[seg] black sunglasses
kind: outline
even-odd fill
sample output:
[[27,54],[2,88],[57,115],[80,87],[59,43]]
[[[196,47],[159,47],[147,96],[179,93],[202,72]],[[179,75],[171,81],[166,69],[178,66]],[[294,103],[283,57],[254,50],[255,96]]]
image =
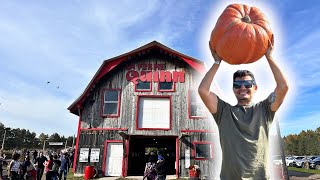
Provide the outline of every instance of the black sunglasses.
[[244,85],[246,89],[247,88],[252,88],[252,86],[256,84],[255,83],[253,80],[241,80],[239,81],[234,81],[233,84],[233,88],[238,89],[240,89],[242,85]]

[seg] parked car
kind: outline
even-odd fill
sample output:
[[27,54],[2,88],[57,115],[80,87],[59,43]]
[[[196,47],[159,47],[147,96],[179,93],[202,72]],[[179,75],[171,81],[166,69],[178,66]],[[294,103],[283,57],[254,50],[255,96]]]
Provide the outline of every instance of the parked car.
[[294,166],[298,168],[301,168],[303,164],[307,161],[307,158],[305,157],[301,159],[294,160],[293,165]]
[[285,158],[286,164],[286,166],[293,166],[293,164],[292,164],[294,160],[294,157],[290,156]]
[[320,156],[309,156],[308,158],[308,162],[309,162],[319,157],[320,157]]
[[296,161],[295,162],[295,166],[299,168],[302,168],[303,167],[304,169],[307,161],[309,162],[313,160],[319,156],[308,156],[310,157],[305,157]]
[[309,168],[311,169],[315,169],[320,170],[320,157],[318,157],[310,161],[309,162]]
[[300,163],[298,162],[304,158],[306,157],[302,156],[295,156],[293,161],[292,164],[293,167],[297,167],[297,162]]

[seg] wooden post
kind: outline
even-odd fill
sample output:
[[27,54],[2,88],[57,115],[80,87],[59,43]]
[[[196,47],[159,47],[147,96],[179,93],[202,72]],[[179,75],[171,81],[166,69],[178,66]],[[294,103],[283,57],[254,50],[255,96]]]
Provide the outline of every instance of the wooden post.
[[2,146],[1,149],[4,150],[4,147],[6,135],[6,130],[5,130],[2,142]]
[[72,145],[72,149],[74,147],[75,137],[75,135],[73,135]]
[[45,141],[44,139],[43,148],[43,153],[44,155],[45,145],[46,139]]
[[67,149],[67,141],[66,139],[65,146],[65,152]]

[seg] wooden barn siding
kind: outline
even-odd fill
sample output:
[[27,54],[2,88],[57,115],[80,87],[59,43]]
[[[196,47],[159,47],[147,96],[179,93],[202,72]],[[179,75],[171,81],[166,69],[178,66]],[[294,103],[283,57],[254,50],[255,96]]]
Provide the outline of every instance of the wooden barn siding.
[[[82,111],[82,117],[81,128],[90,128],[90,123],[92,128],[128,128],[128,134],[145,135],[180,135],[180,130],[191,129],[197,129],[205,130],[208,126],[208,119],[189,119],[188,102],[188,93],[190,89],[197,91],[199,78],[196,78],[197,75],[194,70],[189,67],[186,63],[179,61],[175,59],[171,59],[172,62],[168,62],[165,57],[160,58],[150,57],[146,59],[142,57],[135,60],[136,64],[145,63],[156,64],[166,64],[166,70],[173,71],[185,71],[185,83],[176,83],[176,92],[158,92],[158,83],[152,83],[152,92],[134,92],[135,87],[133,83],[126,80],[126,71],[125,64],[120,65],[103,78],[97,84],[87,100],[84,104],[84,107]],[[137,95],[167,95],[172,96],[172,130],[166,131],[161,130],[157,131],[136,130]],[[120,118],[113,118],[101,117],[102,100],[103,94],[103,89],[111,89],[109,88],[121,89],[121,97]]]
[[[214,133],[190,133],[190,136],[184,137],[181,138],[179,144],[180,157],[179,160],[179,166],[180,177],[188,177],[189,175],[189,169],[185,167],[185,150],[189,149],[190,151],[190,165],[198,165],[200,168],[202,176],[213,177],[214,177],[214,171],[213,173],[214,165],[214,156],[213,159],[203,160],[195,160],[194,158],[193,151],[194,147],[191,142],[198,141],[210,141],[213,139]],[[216,153],[213,153],[213,157],[214,155]]]
[[[133,83],[127,81],[125,76],[127,71],[125,64],[120,65],[110,72],[97,83],[84,103],[83,108],[81,111],[81,129],[94,128],[128,128],[128,134],[133,135],[154,135],[158,136],[165,135],[172,135],[177,136],[181,135],[180,130],[184,130],[188,129],[193,130],[208,130],[208,118],[202,119],[189,119],[188,104],[188,92],[190,88],[196,91],[199,84],[199,78],[197,73],[187,64],[176,59],[162,55],[163,56],[157,56],[139,57],[130,63],[136,62],[136,64],[143,63],[159,64],[164,63],[166,64],[166,70],[185,71],[185,83],[176,83],[176,92],[158,92],[158,83],[152,83],[152,92],[134,92],[135,87]],[[136,123],[137,95],[172,95],[172,130],[157,130],[153,131],[147,130],[136,130]],[[121,97],[120,118],[111,118],[101,117],[102,100],[103,94],[103,89],[111,89],[109,88],[121,89]],[[103,131],[105,134],[94,135],[89,132],[91,131],[82,131],[80,137],[79,148],[92,145],[92,146],[100,147],[100,162],[95,165],[101,169],[102,165],[104,146],[104,140],[122,140],[117,131]],[[180,168],[181,176],[188,176],[188,169],[185,169],[184,160],[184,149],[186,148],[180,140],[179,142]],[[213,139],[204,138],[206,133],[192,133],[193,141],[210,141]],[[203,169],[210,169],[211,163],[205,160],[190,161],[197,164]],[[82,173],[84,168],[87,164],[77,162],[77,173]],[[94,139],[96,139],[94,145],[92,144]]]
[[119,134],[118,131],[84,131],[80,133],[79,144],[79,148],[77,149],[84,148],[100,148],[100,151],[99,162],[94,163],[86,162],[79,162],[79,151],[78,154],[77,160],[76,173],[78,173],[83,174],[85,166],[91,165],[95,167],[99,172],[99,174],[102,174],[102,167],[104,159],[103,154],[104,156],[104,144],[105,140],[122,140],[122,138]]
[[[84,174],[84,168],[89,165],[93,166],[99,171],[100,176],[103,170],[102,167],[103,163],[105,160],[103,156],[104,154],[104,142],[107,140],[122,140],[122,138],[117,131],[84,131],[80,133],[79,144],[79,151],[81,147],[82,148],[100,148],[100,153],[99,162],[94,163],[86,162],[79,162],[79,156],[77,159],[76,173]],[[190,136],[181,138],[179,142],[179,155],[180,153],[179,162],[179,171],[181,177],[187,177],[189,172],[187,168],[185,168],[185,150],[188,149],[190,150],[191,156],[190,164],[195,164],[199,166],[202,172],[202,174],[211,177],[215,176],[213,171],[212,171],[214,163],[213,161],[215,157],[210,160],[195,160],[193,154],[192,156],[192,151],[194,147],[191,142],[198,141],[210,141],[213,139],[214,133],[189,133]]]

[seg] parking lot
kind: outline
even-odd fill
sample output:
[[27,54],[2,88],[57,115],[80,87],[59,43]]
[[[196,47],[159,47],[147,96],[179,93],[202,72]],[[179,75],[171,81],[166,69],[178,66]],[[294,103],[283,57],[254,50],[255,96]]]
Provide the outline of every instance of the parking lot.
[[312,156],[289,156],[285,158],[286,162],[286,165],[289,167],[293,167],[309,169],[315,169],[320,170],[320,157],[319,155],[316,155]]

